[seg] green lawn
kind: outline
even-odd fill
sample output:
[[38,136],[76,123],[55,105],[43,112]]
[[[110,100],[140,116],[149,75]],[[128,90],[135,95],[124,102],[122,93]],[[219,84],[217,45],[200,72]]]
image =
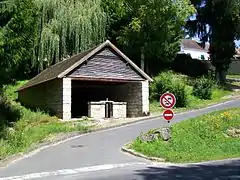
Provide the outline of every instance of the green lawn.
[[8,109],[4,106],[0,105],[0,108],[5,111],[5,114],[14,122],[13,126],[10,126],[3,122],[7,121],[0,115],[0,160],[5,158],[8,156],[18,153],[27,151],[30,148],[42,142],[46,139],[60,133],[73,132],[77,132],[82,133],[88,131],[90,127],[88,126],[87,121],[77,122],[63,122],[59,121],[57,117],[53,117],[43,112],[39,111],[33,111],[22,106],[15,101],[17,97],[15,90],[23,84],[23,81],[18,83],[15,85],[11,85],[5,86],[5,94],[8,100],[9,104]]
[[166,161],[179,163],[190,162],[199,162],[203,161],[223,159],[228,158],[233,158],[240,157],[240,138],[234,137],[226,137],[225,134],[228,128],[234,127],[240,130],[240,108],[230,109],[224,111],[220,111],[208,114],[181,122],[172,126],[172,138],[170,141],[166,142],[159,140],[150,143],[142,142],[138,137],[129,147],[148,156],[164,158],[167,160]]
[[[206,100],[200,99],[192,95],[192,86],[187,85],[188,99],[188,106],[183,108],[174,108],[174,112],[180,112],[188,110],[197,109],[201,108],[214,104],[218,103],[223,102],[229,99],[230,96],[240,96],[240,91],[236,92],[232,90],[233,88],[236,89],[240,89],[240,82],[231,82],[231,84],[227,84],[225,88],[216,87],[213,89],[212,96],[210,100]],[[164,109],[159,105],[159,101],[151,101],[150,104],[150,112],[154,115],[156,115],[163,112]]]
[[231,85],[239,88],[237,89],[240,89],[240,82],[232,82]]

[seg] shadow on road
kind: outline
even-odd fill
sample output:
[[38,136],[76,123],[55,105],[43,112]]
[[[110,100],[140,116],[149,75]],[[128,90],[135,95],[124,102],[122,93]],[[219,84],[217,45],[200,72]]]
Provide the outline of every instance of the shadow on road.
[[240,160],[236,160],[229,163],[221,165],[197,165],[186,167],[182,167],[172,166],[167,168],[153,167],[149,167],[145,169],[141,170],[137,170],[136,173],[139,176],[144,180],[187,180],[185,179],[194,180],[240,180]]

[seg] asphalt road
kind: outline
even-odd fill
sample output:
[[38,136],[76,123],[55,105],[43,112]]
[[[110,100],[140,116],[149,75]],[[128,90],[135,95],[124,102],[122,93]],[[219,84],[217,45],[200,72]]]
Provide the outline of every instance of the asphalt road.
[[114,169],[115,170],[108,170],[90,173],[92,174],[90,175],[87,173],[82,173],[70,175],[62,176],[50,177],[49,180],[83,180],[81,179],[88,180],[240,180],[240,160],[235,160],[233,161],[222,161],[218,163],[214,163],[203,165],[179,166],[159,166],[145,165]]
[[[163,179],[167,177],[161,177],[160,175],[166,176],[166,170],[173,176],[178,174],[180,168],[165,170],[159,167],[157,168],[145,168],[151,164],[148,161],[122,153],[120,149],[122,145],[136,138],[141,132],[149,130],[150,128],[154,128],[165,123],[162,118],[155,118],[146,121],[100,132],[90,133],[54,146],[52,146],[16,162],[11,164],[7,167],[0,169],[0,180],[6,179],[7,180],[14,179],[33,179],[38,177],[42,177],[42,179],[91,179],[107,179],[104,177],[111,177],[110,179],[145,179]],[[212,111],[235,107],[240,107],[240,99],[238,99],[224,104],[203,109],[196,111],[189,112],[176,115],[172,123],[176,123],[189,118],[198,116]],[[143,175],[147,172],[151,172],[155,170],[157,171],[154,176],[148,175]],[[186,169],[185,168],[187,177],[194,176]],[[119,164],[126,164],[122,167],[118,167]],[[233,172],[228,171],[230,176]],[[158,175],[162,178],[157,178]],[[239,167],[239,161],[237,161]]]

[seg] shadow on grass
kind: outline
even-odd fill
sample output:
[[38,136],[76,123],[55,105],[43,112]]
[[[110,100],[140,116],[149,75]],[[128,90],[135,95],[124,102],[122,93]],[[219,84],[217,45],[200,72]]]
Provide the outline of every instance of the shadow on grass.
[[235,85],[233,84],[227,83],[225,87],[227,91],[228,90],[233,91],[240,90],[240,86],[239,85]]
[[21,112],[9,102],[8,102],[4,96],[0,94],[0,138],[4,138],[5,136],[5,131],[3,131],[7,128],[5,127],[9,127],[13,126],[13,123],[19,120],[21,116]]
[[227,163],[221,164],[220,163],[216,164],[197,165],[185,167],[172,166],[167,168],[159,167],[149,167],[145,169],[139,170],[136,171],[136,175],[140,177],[141,177],[142,180],[192,180],[239,180],[240,178],[240,160],[234,160]]

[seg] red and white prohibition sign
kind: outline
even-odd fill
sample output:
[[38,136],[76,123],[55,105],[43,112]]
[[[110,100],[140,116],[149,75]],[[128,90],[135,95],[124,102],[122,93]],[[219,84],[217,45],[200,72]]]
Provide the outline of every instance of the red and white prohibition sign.
[[170,109],[174,107],[176,103],[176,99],[174,95],[175,94],[169,93],[164,93],[160,98],[160,104],[163,108],[168,109]]
[[163,112],[163,116],[166,121],[171,121],[172,120],[174,116],[174,112],[172,110],[168,109]]

